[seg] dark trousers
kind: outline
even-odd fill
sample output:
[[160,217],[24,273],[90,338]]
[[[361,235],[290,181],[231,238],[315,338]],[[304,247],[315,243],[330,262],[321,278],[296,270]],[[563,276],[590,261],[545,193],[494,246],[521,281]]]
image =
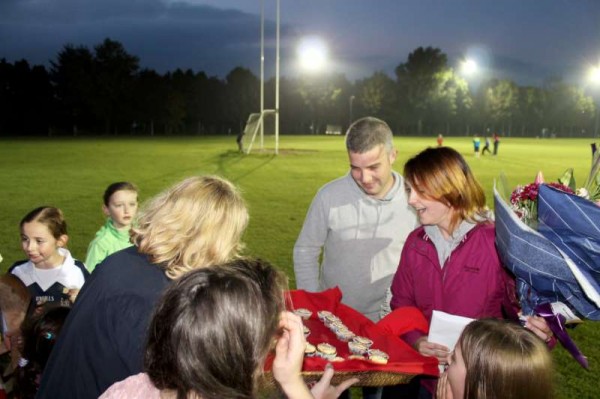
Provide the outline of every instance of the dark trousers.
[[[383,388],[377,387],[363,387],[362,390],[362,395],[363,399],[381,399],[382,389]],[[351,398],[350,391],[351,390],[345,390],[339,397],[339,399],[349,399]]]
[[420,381],[418,378],[414,378],[407,384],[403,384],[392,386],[387,386],[383,388],[382,399],[395,399],[399,398],[406,399],[419,399]]

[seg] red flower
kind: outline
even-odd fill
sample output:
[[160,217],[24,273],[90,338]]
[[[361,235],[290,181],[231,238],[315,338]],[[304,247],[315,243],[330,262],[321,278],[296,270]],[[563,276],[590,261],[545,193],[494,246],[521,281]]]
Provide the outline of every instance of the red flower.
[[[520,219],[521,219],[533,227],[537,222],[537,202],[540,183],[533,182],[524,186],[519,186],[511,193],[510,202],[512,204],[512,208]],[[574,192],[569,187],[560,183],[552,182],[545,184],[562,191],[573,194]]]
[[552,187],[567,193],[574,194],[575,194],[573,190],[571,188],[560,183],[552,182],[546,184],[551,187]]

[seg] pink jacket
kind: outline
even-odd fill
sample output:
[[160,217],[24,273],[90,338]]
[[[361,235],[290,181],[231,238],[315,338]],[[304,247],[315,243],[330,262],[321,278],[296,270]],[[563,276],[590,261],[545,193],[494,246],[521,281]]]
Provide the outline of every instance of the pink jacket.
[[[421,310],[429,322],[434,309],[457,315],[472,318],[494,317],[499,318],[507,317],[515,318],[519,308],[515,293],[515,282],[501,265],[495,246],[495,235],[494,224],[478,224],[465,235],[462,241],[452,252],[443,269],[440,266],[436,249],[426,234],[423,227],[419,227],[410,234],[403,249],[400,262],[391,286],[392,292],[391,309],[406,306],[414,306]],[[416,336],[411,334],[403,336],[411,345],[423,332]]]

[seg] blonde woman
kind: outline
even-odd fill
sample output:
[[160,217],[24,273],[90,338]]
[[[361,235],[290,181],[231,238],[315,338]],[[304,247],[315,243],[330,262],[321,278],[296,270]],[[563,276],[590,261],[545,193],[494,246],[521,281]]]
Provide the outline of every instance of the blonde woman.
[[83,288],[54,349],[42,379],[39,398],[96,398],[112,384],[142,371],[143,351],[148,326],[153,307],[169,283],[191,270],[225,262],[237,256],[241,246],[240,240],[248,221],[247,209],[239,191],[229,182],[218,177],[207,176],[188,178],[159,194],[139,213],[137,227],[132,230],[133,246],[107,257]]

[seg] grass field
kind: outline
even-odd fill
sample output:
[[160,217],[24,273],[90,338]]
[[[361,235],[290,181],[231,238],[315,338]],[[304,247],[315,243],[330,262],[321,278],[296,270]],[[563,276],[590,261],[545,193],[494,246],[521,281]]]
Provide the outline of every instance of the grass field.
[[[280,152],[277,157],[269,150],[243,155],[236,151],[235,136],[224,137],[153,139],[100,139],[96,140],[54,139],[0,140],[0,175],[2,182],[0,193],[0,252],[5,259],[0,267],[4,272],[14,261],[25,258],[20,249],[18,223],[27,212],[40,205],[53,205],[63,209],[69,225],[70,248],[76,258],[84,259],[87,245],[104,221],[100,208],[103,190],[110,182],[125,180],[135,182],[141,190],[141,202],[184,177],[200,174],[218,174],[235,182],[242,190],[250,208],[251,221],[244,239],[247,246],[246,253],[267,259],[287,272],[293,285],[292,250],[308,207],[317,189],[328,181],[347,172],[348,164],[342,137],[322,136],[281,136]],[[491,208],[493,180],[502,172],[506,173],[510,186],[532,182],[538,170],[543,170],[547,180],[555,180],[568,167],[573,167],[579,184],[584,182],[590,166],[590,140],[548,140],[503,138],[499,148],[499,156],[474,158],[470,138],[445,138],[445,145],[454,147],[464,155],[479,180],[483,184]],[[560,398],[597,398],[597,377],[600,371],[600,349],[597,344],[600,337],[600,324],[587,322],[569,333],[589,359],[590,371],[583,371],[561,346],[554,349]],[[435,138],[404,138],[395,138],[399,156],[395,166],[399,172],[406,159],[427,146],[435,145]],[[270,137],[265,142],[267,148],[272,146]]]

